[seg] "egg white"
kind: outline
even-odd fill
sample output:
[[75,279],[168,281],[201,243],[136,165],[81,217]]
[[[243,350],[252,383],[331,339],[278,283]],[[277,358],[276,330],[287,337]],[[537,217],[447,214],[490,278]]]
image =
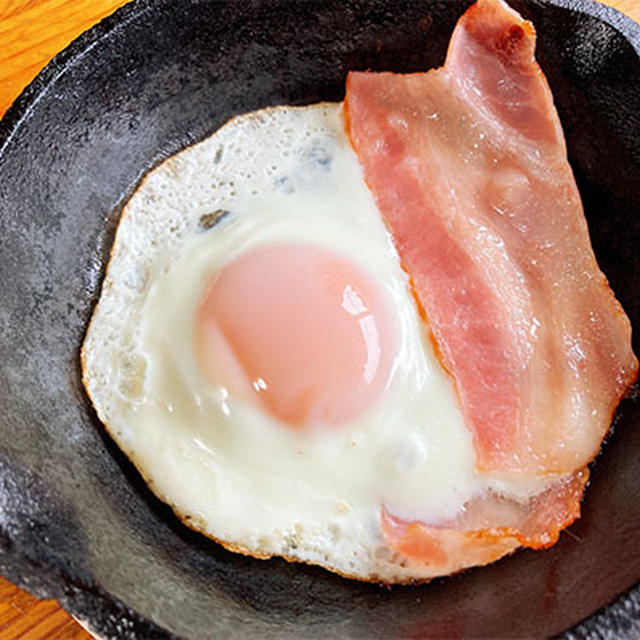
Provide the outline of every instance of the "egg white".
[[[84,383],[101,419],[156,492],[190,525],[236,549],[259,556],[281,555],[322,565],[350,576],[394,582],[436,576],[439,569],[410,562],[389,551],[381,539],[379,519],[382,504],[398,517],[436,522],[456,517],[466,501],[485,490],[492,480],[475,471],[472,436],[464,425],[452,385],[434,355],[395,250],[345,134],[341,104],[321,104],[303,108],[277,107],[234,118],[207,140],[180,153],[151,172],[128,203],[119,226],[102,292],[83,346]],[[331,429],[294,430],[208,381],[198,365],[194,336],[195,315],[209,280],[221,266],[251,249],[285,242],[313,244],[345,256],[371,275],[387,295],[397,317],[400,345],[388,386],[379,402],[357,420]],[[523,496],[541,488],[540,481],[520,482]]]

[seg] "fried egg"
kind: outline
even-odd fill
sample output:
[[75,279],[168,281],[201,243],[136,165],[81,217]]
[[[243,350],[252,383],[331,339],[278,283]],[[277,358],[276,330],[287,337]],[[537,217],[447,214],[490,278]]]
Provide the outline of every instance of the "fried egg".
[[[397,555],[386,546],[379,527],[382,508],[408,521],[443,522],[456,517],[471,498],[503,482],[498,476],[484,476],[476,470],[472,437],[464,422],[452,383],[438,361],[392,241],[384,225],[345,132],[341,105],[325,103],[306,107],[276,107],[234,118],[208,139],[179,153],[149,173],[123,211],[103,287],[82,350],[84,384],[101,420],[155,492],[188,525],[234,550],[258,557],[279,556],[320,565],[348,576],[391,583],[439,575],[439,570]],[[545,481],[521,479],[508,488],[526,497],[542,490]]]

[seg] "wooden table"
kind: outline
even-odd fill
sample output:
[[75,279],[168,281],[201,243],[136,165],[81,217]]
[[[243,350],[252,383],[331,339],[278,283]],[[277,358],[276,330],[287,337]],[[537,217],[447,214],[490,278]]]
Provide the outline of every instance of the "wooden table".
[[[0,0],[0,117],[11,103],[49,60],[79,34],[129,0]],[[54,601],[39,601],[0,577],[0,640],[57,640],[87,639],[91,637]],[[626,13],[640,23],[640,0],[603,0],[607,3]]]

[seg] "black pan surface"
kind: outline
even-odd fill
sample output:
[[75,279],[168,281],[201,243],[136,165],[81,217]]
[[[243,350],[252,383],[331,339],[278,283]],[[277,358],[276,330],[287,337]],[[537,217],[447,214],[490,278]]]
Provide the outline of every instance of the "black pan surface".
[[[640,628],[640,542],[640,405],[636,399],[624,400],[612,434],[594,467],[582,517],[551,551],[523,551],[492,566],[421,586],[388,589],[346,580],[317,568],[243,558],[186,529],[146,488],[134,469],[106,436],[81,388],[78,352],[99,289],[120,206],[149,167],[213,131],[234,114],[269,105],[341,99],[347,69],[422,70],[441,64],[454,23],[470,2],[466,0],[253,0],[249,2],[186,0],[136,0],[87,33],[56,58],[24,92],[0,124],[0,572],[40,596],[52,596],[107,638],[322,637],[541,637],[565,632],[568,638],[638,638]],[[539,35],[538,56],[554,92],[598,259],[634,325],[636,354],[640,347],[640,27],[614,11],[586,0],[513,0],[513,6],[535,22]]]

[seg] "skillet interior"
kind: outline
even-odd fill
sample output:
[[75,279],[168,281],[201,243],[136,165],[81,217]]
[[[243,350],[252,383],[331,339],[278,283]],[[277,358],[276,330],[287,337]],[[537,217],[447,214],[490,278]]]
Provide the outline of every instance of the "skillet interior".
[[[153,164],[218,128],[231,115],[267,105],[341,99],[347,69],[421,70],[441,64],[451,31],[468,0],[327,1],[255,0],[251,3],[139,0],[99,25],[55,59],[21,97],[0,124],[0,386],[0,571],[40,595],[52,595],[107,637],[165,637],[169,632],[188,637],[364,637],[547,636],[567,630],[640,580],[640,458],[640,407],[635,400],[625,400],[604,453],[597,459],[582,518],[549,552],[522,552],[491,567],[417,587],[387,589],[348,581],[316,568],[239,558],[185,528],[152,495],[104,432],[81,389],[77,354],[99,288],[121,202]],[[511,4],[536,23],[539,35],[538,56],[556,97],[598,259],[635,326],[635,352],[640,352],[640,81],[640,28],[611,10],[587,2],[518,0]],[[640,627],[640,588],[635,588],[614,605],[566,635],[573,637],[637,637]]]

